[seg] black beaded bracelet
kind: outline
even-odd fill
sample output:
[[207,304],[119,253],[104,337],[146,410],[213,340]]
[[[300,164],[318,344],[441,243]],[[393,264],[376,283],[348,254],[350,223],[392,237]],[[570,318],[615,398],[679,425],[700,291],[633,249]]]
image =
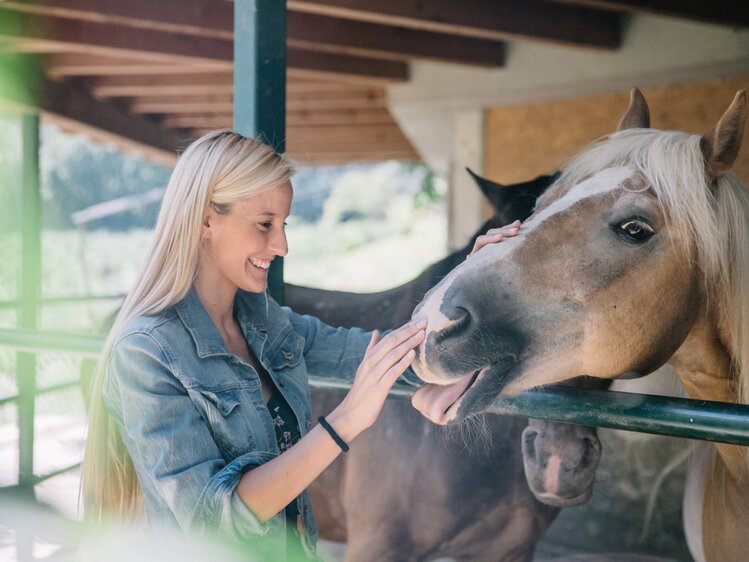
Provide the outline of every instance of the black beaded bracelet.
[[344,453],[348,451],[349,447],[347,443],[341,438],[333,428],[327,421],[324,416],[320,416],[318,419],[319,424],[323,427]]

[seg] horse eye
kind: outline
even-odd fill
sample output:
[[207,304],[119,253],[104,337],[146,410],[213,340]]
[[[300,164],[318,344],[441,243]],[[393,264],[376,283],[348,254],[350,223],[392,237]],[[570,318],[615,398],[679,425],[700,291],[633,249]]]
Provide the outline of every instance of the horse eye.
[[640,242],[644,242],[654,235],[655,232],[651,226],[639,220],[630,220],[619,225],[620,233],[633,241]]

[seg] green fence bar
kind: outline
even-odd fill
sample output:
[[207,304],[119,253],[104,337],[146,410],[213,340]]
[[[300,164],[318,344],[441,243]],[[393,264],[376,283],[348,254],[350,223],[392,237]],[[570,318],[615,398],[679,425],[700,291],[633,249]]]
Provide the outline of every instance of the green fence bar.
[[[41,203],[39,169],[39,116],[34,114],[21,116],[22,143],[21,252],[18,326],[23,329],[32,330],[37,329],[38,302],[41,284]],[[21,351],[16,356],[16,373],[18,393],[17,408],[19,435],[19,479],[18,484],[20,488],[33,488],[33,472],[34,426],[36,383],[36,358],[34,354]]]
[[[557,386],[551,386],[522,393],[515,397],[498,397],[487,412],[497,414],[518,416],[570,423],[720,442],[749,446],[749,405],[735,404],[601,390],[594,390]],[[62,351],[95,356],[103,343],[103,336],[47,333],[13,330],[0,330],[0,346],[29,351]],[[346,381],[324,377],[310,376],[310,385],[315,389],[348,391],[351,385]],[[397,385],[390,393],[391,398],[408,400],[416,389],[409,386]]]
[[[260,137],[280,152],[285,152],[286,47],[286,0],[234,0],[234,129],[245,136],[253,138]],[[279,257],[273,260],[269,273],[269,293],[278,302],[283,304],[283,260]]]
[[[749,446],[749,405],[693,400],[614,391],[594,390],[556,386],[550,386],[541,389],[524,392],[515,397],[500,397],[487,409],[488,413],[518,416],[576,424],[720,442]],[[351,386],[344,381],[310,376],[311,387],[332,390],[348,390]],[[415,389],[410,387],[398,386],[391,391],[390,397],[409,400]]]
[[0,329],[0,346],[13,348],[17,351],[30,352],[62,352],[92,357],[98,357],[105,339],[101,336],[82,334],[61,333],[27,330]]

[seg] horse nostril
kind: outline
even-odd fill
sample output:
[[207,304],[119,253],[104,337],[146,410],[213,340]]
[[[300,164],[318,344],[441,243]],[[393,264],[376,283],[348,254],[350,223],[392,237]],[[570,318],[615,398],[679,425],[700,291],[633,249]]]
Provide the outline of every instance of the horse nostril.
[[471,322],[471,314],[467,309],[459,306],[456,306],[445,315],[453,322],[436,335],[435,336],[435,342],[438,343],[446,340],[459,334],[467,329]]
[[579,465],[582,468],[586,468],[592,464],[597,462],[599,455],[598,456],[599,448],[599,442],[595,439],[587,437],[582,440],[583,453]]
[[523,452],[525,457],[531,459],[537,459],[536,455],[535,440],[538,434],[537,432],[532,430],[526,429],[522,435],[522,444]]

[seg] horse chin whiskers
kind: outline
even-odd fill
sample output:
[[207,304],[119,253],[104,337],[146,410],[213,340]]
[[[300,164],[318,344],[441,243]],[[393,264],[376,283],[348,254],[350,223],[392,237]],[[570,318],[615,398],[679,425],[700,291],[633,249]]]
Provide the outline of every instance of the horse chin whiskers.
[[464,450],[468,452],[468,456],[472,458],[492,455],[495,450],[495,445],[492,433],[486,418],[486,413],[462,419],[459,423],[451,424],[443,427],[442,435],[446,446],[450,446],[457,442],[461,445]]

